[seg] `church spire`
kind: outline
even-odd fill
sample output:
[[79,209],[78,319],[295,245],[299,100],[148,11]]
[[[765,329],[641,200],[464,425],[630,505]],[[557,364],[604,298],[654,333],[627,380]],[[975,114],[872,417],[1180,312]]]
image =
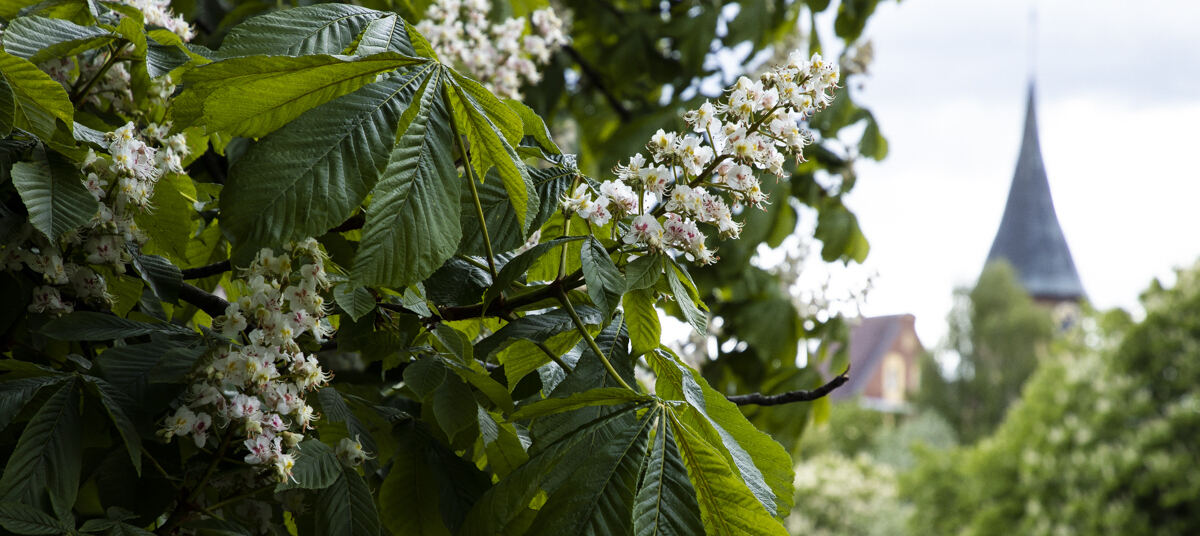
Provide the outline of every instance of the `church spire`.
[[987,258],[988,262],[1004,259],[1014,266],[1024,287],[1034,298],[1052,301],[1074,301],[1084,297],[1084,291],[1067,244],[1056,215],[1040,150],[1035,109],[1034,85],[1031,80],[1028,90],[1023,138],[1003,217]]

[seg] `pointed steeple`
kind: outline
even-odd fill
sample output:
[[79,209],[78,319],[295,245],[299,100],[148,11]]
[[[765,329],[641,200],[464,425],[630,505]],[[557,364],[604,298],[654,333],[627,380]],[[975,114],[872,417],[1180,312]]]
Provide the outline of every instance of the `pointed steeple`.
[[1031,81],[1029,86],[1023,138],[1003,217],[987,258],[988,262],[1004,259],[1014,266],[1024,287],[1034,298],[1051,301],[1073,301],[1083,298],[1085,294],[1065,238],[1057,218],[1040,150],[1035,109],[1034,85]]

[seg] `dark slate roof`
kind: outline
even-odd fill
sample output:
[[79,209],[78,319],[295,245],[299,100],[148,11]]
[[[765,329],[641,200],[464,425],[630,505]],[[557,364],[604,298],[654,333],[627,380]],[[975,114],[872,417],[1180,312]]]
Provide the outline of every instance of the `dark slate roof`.
[[1054,300],[1074,300],[1083,298],[1085,294],[1068,246],[1057,218],[1040,150],[1035,110],[1034,87],[1031,82],[1028,92],[1024,132],[1017,164],[1003,217],[987,258],[988,262],[1004,258],[1014,266],[1025,289],[1035,298]]
[[861,318],[858,324],[852,326],[849,346],[850,360],[850,372],[847,384],[832,392],[831,399],[838,400],[852,398],[860,395],[875,374],[888,350],[893,347],[897,338],[903,334],[906,326],[911,327],[916,318],[909,314],[898,314],[885,316]]

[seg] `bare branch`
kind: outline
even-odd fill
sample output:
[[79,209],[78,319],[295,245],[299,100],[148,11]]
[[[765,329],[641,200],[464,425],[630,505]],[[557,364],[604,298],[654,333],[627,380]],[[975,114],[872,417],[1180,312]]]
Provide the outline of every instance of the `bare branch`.
[[739,395],[730,395],[725,398],[737,405],[749,405],[770,406],[786,404],[796,402],[806,402],[816,400],[826,396],[849,380],[849,366],[845,371],[825,384],[813,390],[800,390],[772,395],[766,395],[759,393],[754,393]]

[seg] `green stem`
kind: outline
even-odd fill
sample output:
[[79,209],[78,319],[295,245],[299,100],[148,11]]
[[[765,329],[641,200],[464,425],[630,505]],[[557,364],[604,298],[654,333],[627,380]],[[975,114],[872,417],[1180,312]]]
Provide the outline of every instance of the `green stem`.
[[117,51],[111,50],[110,56],[95,75],[78,91],[71,97],[72,104],[77,107],[82,99],[86,96],[88,92],[107,72],[119,60]]
[[484,242],[488,266],[490,274],[494,281],[497,276],[497,271],[495,266],[494,255],[486,222],[476,185],[474,176],[467,150],[462,136],[455,133],[460,152],[463,158],[464,167],[470,188],[475,209],[480,224]]
[[565,291],[560,288],[558,290],[558,299],[570,316],[576,327],[595,354],[599,357],[609,374],[623,387],[636,392],[617,372],[591,335],[573,307]]
[[[569,373],[573,371],[573,368],[541,341],[531,341],[565,372]],[[511,322],[515,320],[514,316],[510,314],[505,319],[506,321]]]
[[143,445],[140,449],[144,458],[150,461],[154,468],[166,479],[170,481],[179,481],[180,479],[169,474],[153,456],[149,452]]
[[193,504],[202,492],[204,487],[215,471],[221,460],[224,457],[233,436],[234,429],[231,425],[223,437],[221,444],[217,453],[203,476],[187,499],[186,503]]

